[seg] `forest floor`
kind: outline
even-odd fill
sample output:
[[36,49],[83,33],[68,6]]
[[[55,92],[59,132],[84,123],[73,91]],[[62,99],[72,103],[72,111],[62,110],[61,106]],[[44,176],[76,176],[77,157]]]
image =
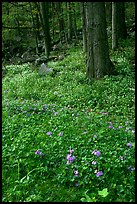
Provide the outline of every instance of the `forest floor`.
[[32,65],[28,63],[20,65],[7,65],[7,73],[3,79],[2,86],[2,146],[2,190],[3,202],[75,202],[135,202],[135,77],[133,61],[134,59],[134,45],[132,40],[129,39],[121,43],[121,47],[116,51],[110,53],[111,59],[115,65],[119,73],[117,76],[107,76],[97,81],[91,82],[86,79],[85,67],[85,59],[81,47],[70,47],[66,52],[66,56],[63,60],[53,61],[49,62],[49,66],[59,71],[56,75],[48,75],[44,77],[39,76],[37,70],[32,69]]

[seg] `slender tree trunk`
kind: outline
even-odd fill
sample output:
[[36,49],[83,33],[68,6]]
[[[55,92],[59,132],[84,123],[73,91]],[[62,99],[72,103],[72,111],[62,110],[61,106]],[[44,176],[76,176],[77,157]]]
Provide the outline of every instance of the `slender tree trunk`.
[[65,27],[64,29],[65,26],[64,25],[63,12],[61,7],[62,3],[63,2],[57,2],[55,3],[56,7],[56,10],[58,18],[58,22],[59,34],[60,41],[62,44],[62,40],[65,35],[65,30],[64,32]]
[[106,16],[107,25],[110,25],[112,20],[112,2],[105,2]]
[[117,2],[112,2],[112,49],[115,50],[118,46],[118,34],[117,31],[118,33],[117,22]]
[[109,49],[107,36],[106,25],[105,9],[105,5],[104,2],[87,2],[87,32],[88,30],[87,39],[87,46],[88,44],[87,51],[87,77],[90,79],[97,79],[103,77],[104,75],[108,75],[112,73],[113,69],[113,65],[109,57]]
[[32,12],[33,9],[30,1],[30,6],[32,19],[33,25],[33,29],[35,37],[36,47],[36,51],[37,55],[39,51],[38,50],[38,35],[37,28],[38,30],[36,23],[35,22],[35,18],[33,14],[33,10]]
[[118,48],[118,45],[119,39],[126,39],[127,35],[127,31],[125,21],[125,13],[124,2],[112,2],[112,48],[113,50]]
[[48,58],[49,57],[51,48],[51,40],[49,27],[49,23],[48,8],[48,2],[40,2],[40,6],[42,25],[43,30],[44,34],[45,48],[45,54]]
[[118,24],[118,39],[126,39],[127,37],[127,30],[125,20],[125,2],[118,2],[118,13],[117,11],[118,16],[117,18]]
[[75,6],[75,2],[73,2],[73,8],[72,6],[73,10],[73,27],[75,38],[78,39],[77,32],[77,28],[76,19]]
[[71,9],[71,5],[70,4],[72,3],[68,2],[67,2],[68,16],[68,40],[69,44],[72,38],[72,18]]
[[87,28],[86,23],[86,7],[85,9],[86,4],[84,2],[80,2],[81,15],[82,19],[82,28],[83,42],[83,50],[86,54],[87,50],[87,33],[86,26]]
[[55,2],[52,2],[52,8],[51,6],[52,10],[52,40],[54,43],[55,33],[55,19],[54,21],[55,17]]

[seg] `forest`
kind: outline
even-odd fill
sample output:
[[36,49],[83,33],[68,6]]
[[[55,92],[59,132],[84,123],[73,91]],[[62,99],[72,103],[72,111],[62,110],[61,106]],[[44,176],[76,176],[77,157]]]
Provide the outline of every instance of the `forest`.
[[2,202],[135,202],[135,2],[10,2],[2,2],[2,127]]

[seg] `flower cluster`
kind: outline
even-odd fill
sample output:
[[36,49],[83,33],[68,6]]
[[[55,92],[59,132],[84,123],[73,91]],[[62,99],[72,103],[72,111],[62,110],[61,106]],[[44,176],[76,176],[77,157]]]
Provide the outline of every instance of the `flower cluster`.
[[72,149],[70,149],[70,154],[67,155],[67,164],[69,164],[73,163],[74,159],[75,161],[75,156],[74,156],[71,154],[75,151]]
[[[98,158],[101,154],[100,151],[95,150],[91,153],[97,156]],[[95,174],[96,172],[96,177],[98,177],[104,174],[103,173],[102,171],[97,171],[96,169]],[[96,165],[98,163],[96,161],[92,161],[92,165]]]

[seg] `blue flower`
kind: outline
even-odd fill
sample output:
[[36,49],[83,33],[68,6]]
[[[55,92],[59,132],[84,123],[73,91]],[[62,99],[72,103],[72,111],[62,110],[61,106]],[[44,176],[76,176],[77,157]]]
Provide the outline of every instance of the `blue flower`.
[[47,132],[46,134],[50,136],[51,134],[52,136],[52,132]]
[[93,166],[94,165],[98,163],[95,161],[92,162]]
[[72,163],[75,159],[75,156],[72,156],[72,154],[68,154],[67,157],[68,162],[66,163],[68,164]]
[[97,151],[95,150],[91,153],[99,157],[101,155],[100,151]]
[[100,151],[97,151],[96,153],[96,157],[97,155],[98,157],[101,155]]
[[38,150],[35,152],[35,154],[42,155],[42,152]]
[[127,146],[131,148],[132,147],[132,143],[127,143]]
[[100,171],[96,174],[96,177],[98,177],[102,175],[104,174],[102,173],[104,172]]

